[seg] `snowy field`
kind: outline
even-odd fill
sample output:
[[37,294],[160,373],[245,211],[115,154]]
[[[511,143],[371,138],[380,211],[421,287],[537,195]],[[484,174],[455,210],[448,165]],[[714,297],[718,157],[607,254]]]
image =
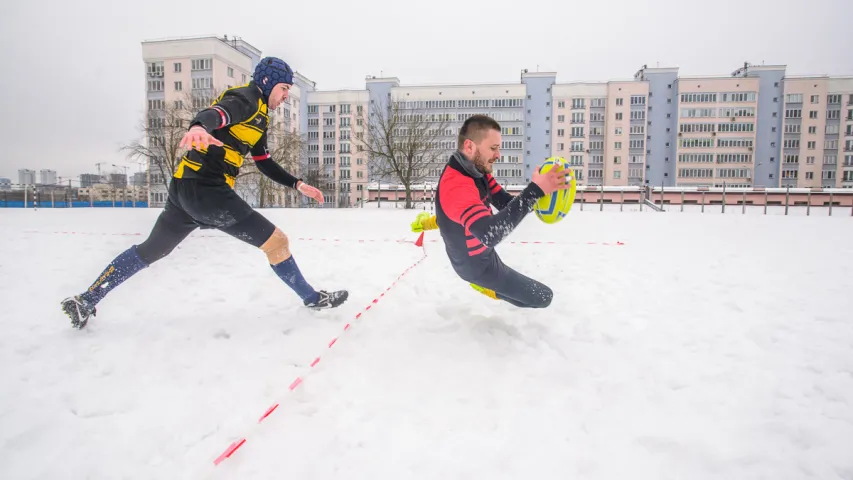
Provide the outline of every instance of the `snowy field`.
[[[85,289],[115,255],[146,237],[158,210],[1,210],[0,245],[0,479],[330,479],[795,479],[853,479],[853,220],[848,216],[760,215],[679,213],[633,212],[587,205],[556,226],[543,225],[532,214],[498,251],[508,264],[549,284],[557,295],[549,309],[526,312],[478,294],[452,274],[437,232],[428,232],[424,249],[412,245],[417,236],[407,230],[415,212],[395,208],[270,210],[264,212],[289,234],[295,256],[308,281],[318,288],[349,288],[351,300],[339,309],[320,313],[303,310],[296,297],[272,272],[261,253],[217,232],[198,231],[170,256],[116,288],[99,306],[99,314],[84,331],[73,330],[59,308],[59,300]],[[213,462],[228,446],[243,438],[246,443],[216,467]],[[279,405],[261,424],[257,420],[275,403]],[[304,381],[291,392],[289,388],[297,375]]]

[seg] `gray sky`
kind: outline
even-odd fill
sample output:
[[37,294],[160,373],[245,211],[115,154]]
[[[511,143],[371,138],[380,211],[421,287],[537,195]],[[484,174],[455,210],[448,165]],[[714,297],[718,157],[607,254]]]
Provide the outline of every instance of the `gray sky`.
[[788,65],[788,74],[853,75],[853,57],[848,50],[853,43],[853,0],[661,0],[555,1],[531,0],[476,2],[437,0],[410,3],[391,0],[368,0],[347,6],[340,0],[290,2],[258,0],[248,2],[135,0],[33,0],[1,3],[0,14],[2,113],[0,176],[17,181],[18,168],[53,169],[64,178],[95,171],[97,161],[132,166],[130,172],[139,171],[117,149],[137,137],[145,103],[145,81],[140,42],[147,39],[205,34],[238,35],[267,54],[283,57],[296,69],[316,82],[319,89],[364,88],[365,75],[398,76],[404,84],[433,83],[517,82],[522,68],[558,71],[557,82],[630,78],[642,65],[680,68],[681,75],[728,74],[745,62]]

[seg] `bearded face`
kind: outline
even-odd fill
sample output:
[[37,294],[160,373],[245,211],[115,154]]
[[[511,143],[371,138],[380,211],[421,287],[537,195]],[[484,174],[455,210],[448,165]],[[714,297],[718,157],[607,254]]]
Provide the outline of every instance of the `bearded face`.
[[469,156],[477,169],[484,174],[491,174],[493,170],[492,165],[496,160],[500,158],[501,133],[495,130],[490,129],[481,141],[477,143],[473,143],[473,151]]

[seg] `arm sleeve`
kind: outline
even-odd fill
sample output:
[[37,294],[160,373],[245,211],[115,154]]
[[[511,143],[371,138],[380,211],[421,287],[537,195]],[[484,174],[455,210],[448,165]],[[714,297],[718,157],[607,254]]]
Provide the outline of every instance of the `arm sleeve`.
[[291,188],[295,188],[301,179],[295,177],[274,161],[272,159],[267,146],[267,135],[265,132],[260,139],[251,150],[252,157],[259,171],[277,183]]
[[472,178],[459,174],[446,177],[440,186],[440,201],[443,209],[450,219],[463,226],[482,243],[488,247],[494,247],[516,228],[521,221],[531,210],[537,199],[545,195],[536,184],[531,182],[520,194],[507,203],[506,207],[494,216],[479,198],[478,190]]
[[200,125],[209,133],[221,128],[244,121],[252,115],[255,110],[246,98],[241,95],[229,92],[224,95],[217,103],[198,112],[190,123],[189,127]]
[[497,182],[491,174],[486,174],[487,183],[495,205],[498,210],[503,210],[513,200],[514,196],[505,191]]

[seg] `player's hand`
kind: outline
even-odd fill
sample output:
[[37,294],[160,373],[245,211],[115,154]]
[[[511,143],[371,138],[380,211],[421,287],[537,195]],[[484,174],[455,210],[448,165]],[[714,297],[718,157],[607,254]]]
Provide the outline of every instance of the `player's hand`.
[[554,168],[543,174],[537,169],[532,176],[532,183],[536,184],[541,188],[545,195],[549,195],[558,190],[570,188],[570,181],[572,177],[572,171],[568,169],[562,170]]
[[300,182],[297,187],[297,190],[304,195],[312,198],[322,204],[324,203],[324,198],[322,192],[316,188],[307,184],[303,182]]
[[223,146],[223,143],[208,133],[203,127],[196,125],[188,130],[182,139],[179,145],[181,147],[190,149],[200,147],[208,148],[209,145]]

